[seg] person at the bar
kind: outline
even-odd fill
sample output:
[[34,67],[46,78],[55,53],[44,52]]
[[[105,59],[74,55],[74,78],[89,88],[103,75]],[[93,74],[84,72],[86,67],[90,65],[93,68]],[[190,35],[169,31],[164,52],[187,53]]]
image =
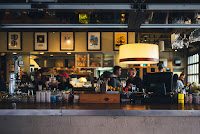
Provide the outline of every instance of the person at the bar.
[[173,92],[174,92],[178,93],[177,84],[178,78],[178,74],[174,74],[173,77],[173,83],[172,88],[173,86]]
[[161,62],[160,64],[159,62],[158,67],[159,72],[164,72],[165,70],[165,68],[163,64]]
[[181,73],[178,80],[180,80],[181,81],[184,86],[185,84],[184,85],[185,74],[183,73]]
[[130,90],[132,90],[133,85],[136,85],[136,88],[139,88],[140,91],[142,91],[142,86],[143,88],[142,83],[142,79],[136,75],[137,73],[136,69],[134,68],[129,68],[127,73],[128,77],[127,81],[126,82],[126,87]]
[[69,82],[69,77],[67,73],[65,72],[61,72],[63,73],[59,74],[60,78],[60,83],[58,85],[58,89],[61,90],[67,90],[71,88],[73,88],[73,87]]
[[38,70],[38,72],[35,72],[34,75],[34,81],[32,82],[34,87],[34,93],[39,90],[39,86],[43,88],[42,89],[47,86],[44,85],[46,84],[42,82],[41,79],[41,74]]
[[182,81],[184,80],[182,79],[180,79],[184,77],[184,74],[181,74],[177,81],[177,91],[180,92],[184,87],[184,85]]
[[110,80],[110,85],[115,88],[117,87],[121,88],[121,83],[120,79],[121,71],[121,67],[119,66],[114,66],[113,70],[113,74]]
[[0,71],[0,91],[7,91],[6,85],[4,77],[4,70],[2,68]]
[[108,88],[108,81],[110,81],[111,76],[111,72],[107,71],[106,70],[103,74],[103,81],[101,85],[101,93],[105,93]]

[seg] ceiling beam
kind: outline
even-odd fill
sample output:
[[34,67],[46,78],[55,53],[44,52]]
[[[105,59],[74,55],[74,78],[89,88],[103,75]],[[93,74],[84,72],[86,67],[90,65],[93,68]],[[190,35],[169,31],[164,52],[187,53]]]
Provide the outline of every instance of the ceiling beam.
[[59,28],[57,29],[64,28],[101,28],[105,29],[110,28],[118,28],[116,29],[123,28],[128,28],[128,25],[126,24],[2,24],[1,26],[0,24],[0,29],[13,29],[11,28],[18,29],[16,28],[25,29],[29,28],[31,29],[35,29],[39,28],[43,29],[50,28]]
[[[88,10],[86,9],[103,10],[133,10],[132,7],[132,3],[43,3],[41,4],[46,5],[46,9],[58,10],[62,10],[64,9],[68,10],[75,9],[83,9]],[[167,11],[172,10],[176,11],[177,10],[182,10],[186,11],[188,10],[195,11],[199,11],[200,9],[200,3],[170,3],[172,4],[167,3],[157,4],[159,3],[155,3],[149,4],[151,3],[146,3],[146,9],[142,9],[145,10],[156,10],[160,11],[167,10]],[[29,10],[34,9],[30,7],[33,4],[38,4],[38,6],[42,3],[1,3],[0,5],[0,9],[2,9],[25,10],[25,9]]]
[[163,10],[161,11],[165,10],[168,11],[172,10],[176,11],[178,10],[182,10],[186,11],[187,10],[192,10],[190,11],[198,10],[199,12],[200,8],[200,3],[174,3],[176,4],[169,3],[165,3],[159,4],[155,3],[153,4],[148,4],[147,6],[147,10],[160,10],[158,11]]
[[32,8],[31,5],[38,5],[38,9],[40,6],[40,5],[44,5],[47,7],[44,9],[61,10],[65,10],[63,9],[69,10],[74,9],[91,10],[89,9],[100,10],[131,10],[131,4],[123,3],[75,3],[77,4],[71,3],[45,3],[39,4],[33,3],[35,4],[27,3],[1,3],[0,5],[0,9],[11,9],[16,10],[25,9],[29,10],[34,9],[36,8]]
[[175,29],[184,28],[200,28],[200,24],[143,24],[139,27],[142,28],[177,28]]

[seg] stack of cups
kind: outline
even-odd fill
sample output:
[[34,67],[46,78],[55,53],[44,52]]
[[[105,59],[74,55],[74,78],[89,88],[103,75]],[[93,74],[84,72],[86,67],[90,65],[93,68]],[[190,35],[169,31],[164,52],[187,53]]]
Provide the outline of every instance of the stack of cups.
[[36,102],[39,103],[40,103],[40,91],[36,91]]
[[189,103],[192,104],[192,100],[193,100],[192,94],[189,94]]
[[51,103],[51,93],[52,92],[49,91],[45,92],[45,98],[46,100],[45,99],[46,103]]
[[41,103],[45,103],[45,92],[40,92],[40,101]]
[[195,103],[198,104],[199,104],[199,94],[197,93],[195,93]]

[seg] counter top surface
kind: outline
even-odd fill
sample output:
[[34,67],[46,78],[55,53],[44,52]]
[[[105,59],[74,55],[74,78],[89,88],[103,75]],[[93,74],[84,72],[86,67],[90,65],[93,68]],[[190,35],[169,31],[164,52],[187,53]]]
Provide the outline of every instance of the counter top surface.
[[9,103],[0,103],[0,116],[46,116],[55,115],[59,116],[72,115],[78,115],[83,116],[81,115],[90,116],[200,116],[200,105],[196,104],[187,104],[183,105],[179,104],[37,104]]
[[94,104],[45,104],[37,103],[39,104],[23,103],[14,103],[16,104],[10,103],[0,103],[0,110],[3,109],[64,109],[83,110],[114,110],[112,109],[119,110],[200,110],[200,104],[187,104],[181,105],[183,104],[110,104],[106,103],[104,104],[100,103]]

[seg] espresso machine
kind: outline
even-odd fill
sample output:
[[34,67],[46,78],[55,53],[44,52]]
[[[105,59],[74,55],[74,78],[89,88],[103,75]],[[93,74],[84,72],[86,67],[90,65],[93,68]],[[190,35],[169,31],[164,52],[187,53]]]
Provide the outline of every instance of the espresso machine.
[[20,72],[19,61],[21,61],[22,57],[23,56],[16,57],[18,56],[13,56],[14,64],[15,65],[11,65],[10,69],[9,80],[9,94],[11,94],[15,93],[16,89],[18,89],[18,83],[21,81],[19,75],[20,77]]

